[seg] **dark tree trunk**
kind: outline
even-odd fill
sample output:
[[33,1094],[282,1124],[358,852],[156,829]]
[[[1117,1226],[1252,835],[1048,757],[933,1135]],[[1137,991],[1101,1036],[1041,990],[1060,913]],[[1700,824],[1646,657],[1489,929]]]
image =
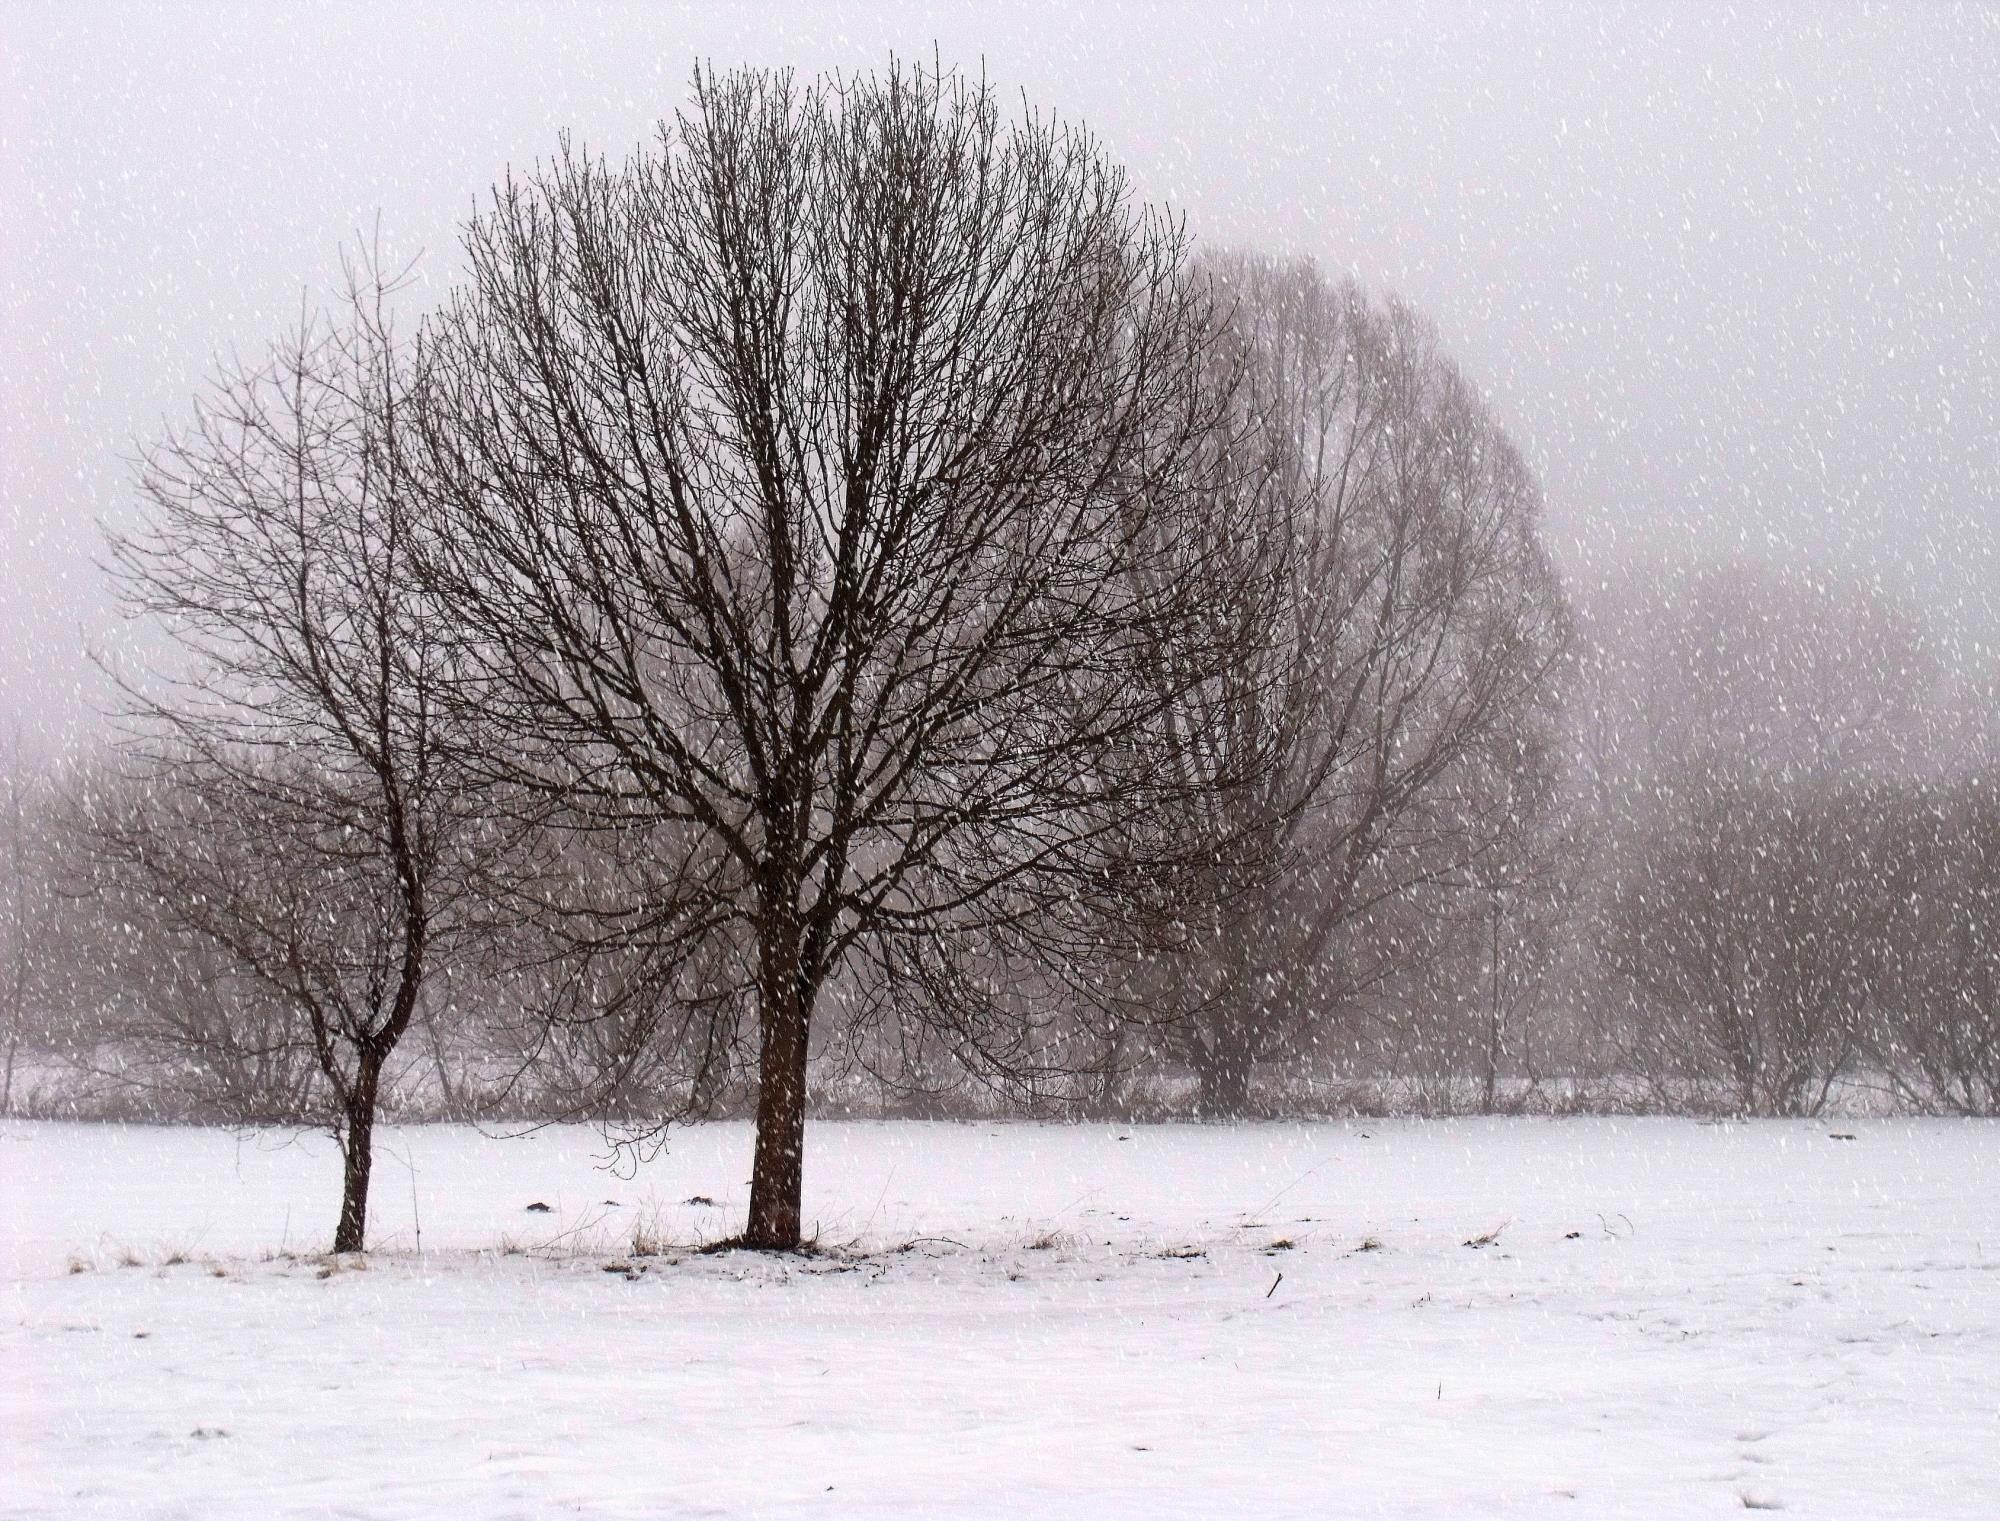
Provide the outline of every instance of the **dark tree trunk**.
[[381,1067],[380,1061],[364,1057],[348,1097],[344,1119],[343,1188],[341,1210],[333,1245],[334,1253],[362,1252],[365,1248],[366,1217],[372,1161],[372,1140]]
[[0,1076],[0,1113],[11,1113],[12,1087],[15,1074],[19,1044],[19,1035],[10,1033],[6,1045],[4,1076]]
[[1197,1069],[1199,1084],[1198,1103],[1201,1117],[1205,1120],[1239,1119],[1249,1113],[1252,1064],[1249,1043],[1243,1031],[1231,1022],[1218,1028],[1215,1039],[1207,1046]]
[[760,952],[760,1071],[750,1209],[742,1244],[759,1250],[795,1251],[801,1244],[802,1160],[806,1105],[806,1073],[810,1009],[797,916],[787,908],[765,915]]
[[1497,889],[1491,896],[1488,1027],[1484,1058],[1481,1113],[1488,1115],[1496,1113],[1498,1077],[1504,1047],[1504,1012],[1502,998],[1502,957],[1501,946],[1502,900]]
[[1252,1071],[1262,1032],[1263,1011],[1256,992],[1246,933],[1240,925],[1227,939],[1228,981],[1208,1019],[1207,1038],[1198,1043],[1199,1110],[1202,1120],[1240,1119],[1249,1114]]
[[406,869],[405,934],[402,966],[396,998],[387,1021],[372,1034],[358,1039],[355,1074],[345,1093],[343,1189],[342,1206],[333,1249],[337,1253],[365,1251],[366,1216],[372,1161],[372,1142],[382,1073],[390,1056],[412,1022],[425,973],[429,940],[429,927],[422,884],[410,868],[400,813],[393,815],[397,857]]

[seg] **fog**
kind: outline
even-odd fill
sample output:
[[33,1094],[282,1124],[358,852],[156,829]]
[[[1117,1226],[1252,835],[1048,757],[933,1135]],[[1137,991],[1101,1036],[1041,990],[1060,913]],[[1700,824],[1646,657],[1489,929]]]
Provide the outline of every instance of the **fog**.
[[337,249],[377,216],[392,248],[419,251],[433,292],[454,276],[456,224],[495,178],[552,150],[560,131],[621,151],[683,102],[696,59],[849,71],[928,51],[1095,129],[1148,197],[1182,211],[1199,239],[1305,253],[1422,307],[1525,446],[1546,487],[1549,542],[1577,588],[1618,557],[1753,555],[1858,576],[1911,599],[1962,649],[2000,638],[2000,89],[2000,19],[1915,7],[1726,13],[1711,9],[1275,9],[1058,7],[498,7],[468,4],[411,21],[392,7],[344,7],[271,20],[264,7],[9,6],[0,33],[0,629],[0,723],[44,751],[87,729],[99,679],[85,650],[118,647],[96,563],[99,519],[127,511],[132,444],[180,414],[216,352],[256,349],[337,272]]

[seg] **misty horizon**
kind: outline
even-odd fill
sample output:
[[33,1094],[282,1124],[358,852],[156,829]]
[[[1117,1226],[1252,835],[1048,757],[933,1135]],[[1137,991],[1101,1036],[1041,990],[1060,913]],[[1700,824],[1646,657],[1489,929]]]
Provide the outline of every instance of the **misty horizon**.
[[9,357],[0,429],[0,724],[45,753],[92,729],[105,686],[85,654],[124,638],[97,570],[98,522],[130,516],[132,451],[185,417],[217,354],[256,354],[337,280],[339,251],[377,221],[391,250],[422,253],[420,304],[458,279],[457,227],[508,169],[547,160],[562,133],[619,157],[680,105],[697,60],[857,72],[924,52],[1092,129],[1131,172],[1137,194],[1183,215],[1201,247],[1261,245],[1402,296],[1437,321],[1444,343],[1520,441],[1545,490],[1546,541],[1580,603],[1619,564],[1750,559],[1872,587],[1908,603],[1975,670],[2000,640],[1999,279],[1989,230],[2000,221],[2000,129],[1987,91],[2000,69],[2000,24],[1991,13],[1830,9],[1771,17],[1719,17],[1699,8],[1546,12],[1530,18],[1368,6],[1294,17],[1267,10],[1148,26],[1136,12],[1054,12],[996,34],[979,12],[659,14],[642,10],[442,12],[401,24],[384,12],[261,19],[257,12],[27,9],[6,20],[1,340]]

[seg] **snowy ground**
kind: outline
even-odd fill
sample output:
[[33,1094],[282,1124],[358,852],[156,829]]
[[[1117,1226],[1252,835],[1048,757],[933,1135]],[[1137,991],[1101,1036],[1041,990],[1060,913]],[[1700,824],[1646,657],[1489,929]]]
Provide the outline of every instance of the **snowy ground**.
[[[685,1251],[740,1226],[749,1135],[736,1125],[686,1131],[634,1177],[598,1172],[599,1138],[574,1129],[507,1141],[447,1127],[388,1132],[375,1180],[375,1253],[362,1271],[308,1255],[330,1233],[337,1175],[330,1142],[213,1131],[0,1124],[0,1517],[1346,1516],[1706,1517],[1766,1506],[1809,1517],[1990,1517],[2000,1512],[2000,1127],[1972,1122],[1746,1123],[1525,1120],[1221,1128],[819,1124],[810,1133],[807,1207],[832,1255],[804,1262]],[[634,1257],[634,1232],[675,1242],[663,1256]]]

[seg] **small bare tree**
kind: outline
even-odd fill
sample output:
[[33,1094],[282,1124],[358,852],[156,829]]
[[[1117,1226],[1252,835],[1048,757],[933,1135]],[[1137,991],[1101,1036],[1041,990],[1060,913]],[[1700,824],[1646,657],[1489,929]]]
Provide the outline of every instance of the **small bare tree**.
[[1987,769],[1907,792],[1896,800],[1892,824],[1907,865],[1893,893],[1887,992],[1870,1035],[1870,1054],[1901,1100],[1920,1109],[1967,1115],[2000,1115],[2000,775]]
[[1904,881],[1880,791],[1854,784],[1820,786],[1696,777],[1689,811],[1664,820],[1623,868],[1609,920],[1606,962],[1626,994],[1615,1023],[1629,1063],[1674,1105],[1720,1101],[1736,1112],[1773,1115],[1817,1115],[1861,1051],[1890,959],[1893,906]]
[[[1032,1012],[998,996],[1022,958],[1063,965],[1092,954],[1087,903],[1113,867],[1107,832],[1159,803],[1172,784],[1144,743],[1164,697],[1137,676],[1148,653],[1180,636],[1205,578],[1158,525],[1177,511],[1207,418],[1192,374],[1210,324],[1177,227],[1133,206],[1124,177],[1084,132],[1035,115],[1006,124],[989,89],[953,74],[893,65],[885,75],[807,84],[762,71],[697,76],[692,107],[622,167],[565,148],[548,168],[503,186],[466,233],[472,281],[432,332],[426,463],[440,510],[427,544],[428,572],[463,652],[463,698],[500,728],[482,763],[506,786],[561,802],[581,828],[660,830],[668,851],[621,917],[663,959],[718,945],[756,1016],[756,1140],[746,1245],[787,1250],[799,1244],[807,1059],[814,1009],[841,967],[866,961],[878,1009],[921,1020],[974,1068],[1024,1080],[1056,1061]],[[679,870],[687,833],[713,845]]]
[[92,820],[102,867],[129,893],[144,895],[176,934],[205,948],[234,986],[255,985],[284,1017],[282,1039],[307,1045],[345,1161],[335,1251],[363,1250],[374,1124],[388,1062],[414,1019],[469,882],[462,799],[441,767],[441,646],[419,599],[411,558],[414,507],[396,439],[406,424],[408,378],[388,308],[399,282],[373,261],[352,267],[345,301],[331,320],[308,314],[260,366],[227,366],[200,403],[193,424],[145,452],[140,466],[144,522],[111,535],[111,558],[131,617],[153,620],[171,650],[154,683],[131,684],[130,788],[115,789]]

